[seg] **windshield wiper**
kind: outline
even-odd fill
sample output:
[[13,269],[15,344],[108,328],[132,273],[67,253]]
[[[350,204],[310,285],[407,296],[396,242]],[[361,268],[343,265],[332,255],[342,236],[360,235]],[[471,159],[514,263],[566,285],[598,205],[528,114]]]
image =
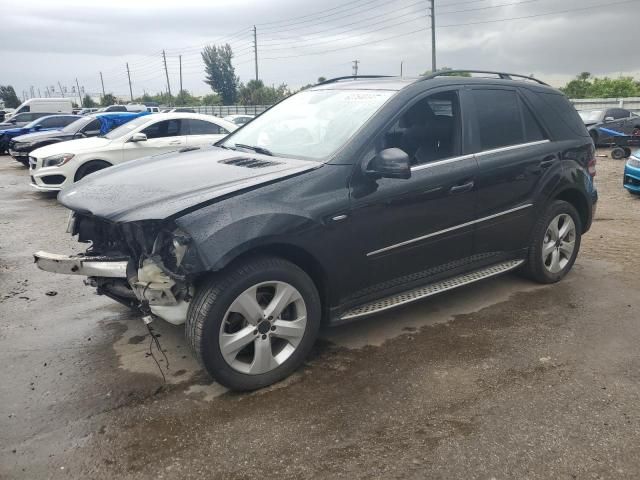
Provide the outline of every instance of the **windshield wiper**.
[[241,148],[251,150],[255,151],[254,152],[270,156],[273,156],[273,153],[264,147],[241,144],[237,143],[233,145],[237,148]]

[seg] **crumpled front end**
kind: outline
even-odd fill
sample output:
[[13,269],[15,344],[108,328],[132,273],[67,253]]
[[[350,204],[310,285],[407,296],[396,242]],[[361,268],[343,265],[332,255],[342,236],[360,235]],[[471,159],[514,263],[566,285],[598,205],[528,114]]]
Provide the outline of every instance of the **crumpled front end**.
[[78,236],[78,241],[90,245],[82,255],[70,256],[39,252],[34,255],[37,266],[43,270],[56,273],[88,276],[86,283],[96,288],[97,292],[132,308],[138,309],[145,315],[154,314],[174,324],[185,323],[188,304],[193,294],[193,272],[198,270],[199,263],[194,250],[190,248],[191,239],[173,224],[161,221],[143,221],[118,224],[87,214],[73,213],[69,223],[68,233]]

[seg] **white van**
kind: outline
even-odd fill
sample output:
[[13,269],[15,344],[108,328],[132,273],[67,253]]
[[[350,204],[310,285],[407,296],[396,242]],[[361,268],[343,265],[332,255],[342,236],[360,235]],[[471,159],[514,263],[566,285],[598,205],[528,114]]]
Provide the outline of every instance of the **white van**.
[[71,98],[31,98],[22,103],[12,114],[13,115],[20,113],[32,112],[43,113],[72,113],[73,106]]

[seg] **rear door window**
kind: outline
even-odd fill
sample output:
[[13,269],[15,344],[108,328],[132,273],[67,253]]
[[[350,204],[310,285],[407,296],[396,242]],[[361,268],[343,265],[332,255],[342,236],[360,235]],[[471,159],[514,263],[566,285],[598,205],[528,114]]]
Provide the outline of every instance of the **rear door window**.
[[189,126],[188,135],[210,135],[227,134],[228,132],[223,128],[214,123],[209,122],[201,120],[193,119],[186,120]]
[[476,107],[479,136],[482,151],[513,145],[525,143],[524,130],[520,112],[519,100],[516,92],[511,90],[487,89],[477,89],[472,91]]
[[183,135],[185,134],[181,127],[182,121],[178,119],[171,119],[173,120],[168,120],[157,122],[144,129],[141,133],[144,133],[148,139],[171,137]]

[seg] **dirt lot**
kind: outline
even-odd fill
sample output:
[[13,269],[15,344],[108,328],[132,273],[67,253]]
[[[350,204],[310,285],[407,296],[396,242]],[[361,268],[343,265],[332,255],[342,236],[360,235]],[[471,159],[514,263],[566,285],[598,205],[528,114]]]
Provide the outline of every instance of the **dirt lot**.
[[67,253],[78,247],[65,232],[67,212],[51,197],[29,190],[27,171],[8,157],[0,157],[0,478],[181,478],[364,478],[547,479],[636,478],[640,477],[640,297],[638,293],[640,201],[621,189],[622,162],[599,158],[598,183],[601,197],[596,220],[572,273],[559,285],[541,287],[513,275],[497,278],[352,325],[325,331],[314,355],[304,369],[282,384],[251,394],[228,393],[205,377],[187,350],[181,328],[162,323],[154,326],[170,363],[163,361],[167,384],[148,353],[150,339],[140,319],[82,284],[81,278],[55,276],[36,270],[30,254],[40,249]]

